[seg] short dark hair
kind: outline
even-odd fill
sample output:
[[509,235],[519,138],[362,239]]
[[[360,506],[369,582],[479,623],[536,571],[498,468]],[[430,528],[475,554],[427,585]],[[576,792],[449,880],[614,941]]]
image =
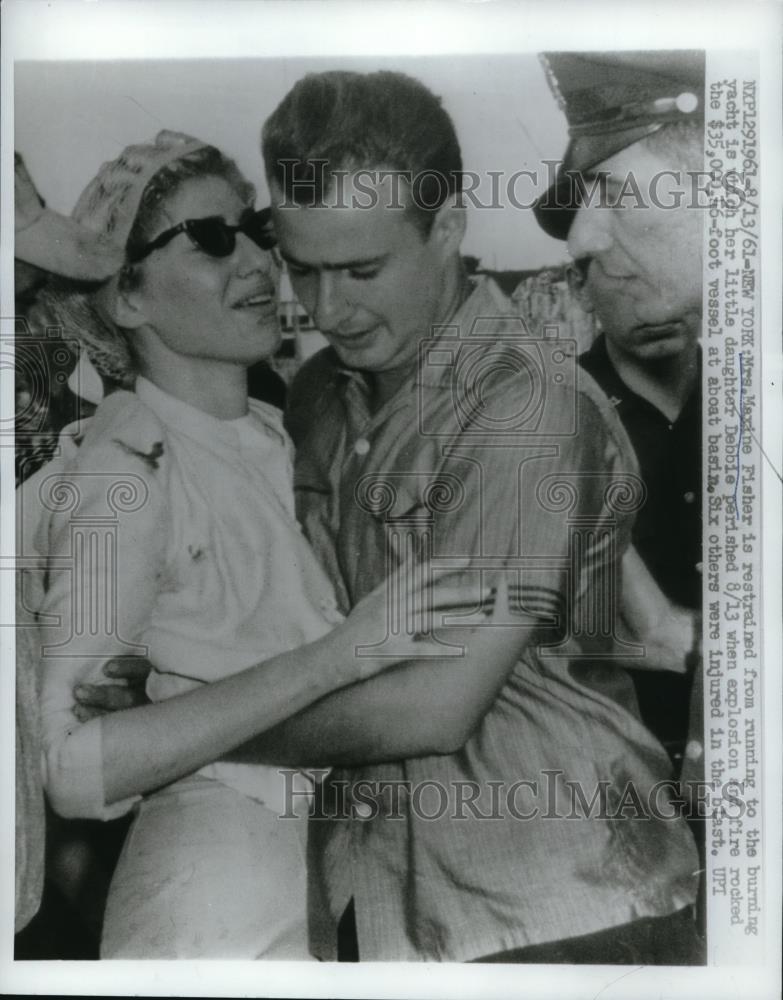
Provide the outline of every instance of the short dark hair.
[[442,106],[441,100],[419,81],[403,73],[387,71],[367,73],[332,71],[307,75],[292,88],[262,128],[262,149],[268,181],[280,187],[288,200],[298,204],[320,202],[330,189],[329,172],[369,169],[388,169],[402,172],[411,182],[413,196],[407,204],[417,225],[428,235],[437,209],[462,188],[462,158],[452,119]]

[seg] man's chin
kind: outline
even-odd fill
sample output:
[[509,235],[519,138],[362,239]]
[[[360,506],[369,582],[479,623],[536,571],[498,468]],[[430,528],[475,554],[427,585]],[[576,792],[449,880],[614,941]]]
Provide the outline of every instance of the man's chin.
[[378,344],[369,342],[365,345],[352,345],[349,349],[333,342],[332,346],[335,350],[341,363],[346,368],[376,374],[395,369],[400,365],[396,356]]
[[686,323],[682,321],[676,321],[657,324],[646,324],[635,327],[630,338],[635,354],[650,360],[656,359],[675,358],[688,350],[695,341]]

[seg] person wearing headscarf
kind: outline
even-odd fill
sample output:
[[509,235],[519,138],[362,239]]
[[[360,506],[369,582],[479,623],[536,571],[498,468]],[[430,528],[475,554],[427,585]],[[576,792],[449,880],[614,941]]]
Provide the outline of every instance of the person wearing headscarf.
[[[355,655],[368,630],[386,630],[386,588],[381,588],[343,622],[328,580],[294,519],[289,442],[278,409],[247,398],[247,368],[276,350],[278,265],[267,212],[253,209],[254,190],[230,160],[214,147],[181,133],[162,131],[153,141],[128,147],[100,170],[76,204],[74,219],[110,241],[122,254],[122,266],[95,292],[73,304],[83,346],[110,391],[98,406],[74,451],[54,474],[42,469],[27,500],[43,507],[36,520],[36,547],[48,557],[38,610],[47,627],[40,668],[45,788],[52,806],[63,816],[109,819],[134,811],[134,820],[109,890],[100,955],[107,958],[308,958],[304,842],[308,783],[302,774],[256,764],[251,750],[229,760],[225,754],[331,691],[369,676],[422,648],[412,634],[379,658]],[[73,685],[101,683],[106,660],[147,654],[154,665],[146,686],[152,704],[81,722],[73,714]]]

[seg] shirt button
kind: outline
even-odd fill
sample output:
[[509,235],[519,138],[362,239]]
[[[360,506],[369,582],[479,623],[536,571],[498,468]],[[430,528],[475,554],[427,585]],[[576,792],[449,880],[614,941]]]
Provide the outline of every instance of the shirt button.
[[703,747],[702,743],[696,740],[690,740],[685,747],[685,756],[687,760],[694,762],[700,760],[703,755]]
[[695,501],[695,493],[691,491],[687,491],[684,495],[683,498],[686,503],[690,504]]
[[359,438],[354,445],[354,453],[359,456],[364,456],[368,454],[370,450],[370,442],[365,438]]

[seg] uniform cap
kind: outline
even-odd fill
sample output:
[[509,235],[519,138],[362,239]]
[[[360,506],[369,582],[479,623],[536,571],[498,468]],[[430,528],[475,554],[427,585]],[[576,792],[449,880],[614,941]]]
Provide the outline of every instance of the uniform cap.
[[579,192],[573,176],[589,169],[671,122],[704,121],[704,86],[705,60],[703,51],[679,50],[675,51],[585,52],[543,53],[541,60],[551,89],[568,122],[570,140],[553,184],[536,202],[533,210],[540,225],[550,236],[565,240],[579,204]]

